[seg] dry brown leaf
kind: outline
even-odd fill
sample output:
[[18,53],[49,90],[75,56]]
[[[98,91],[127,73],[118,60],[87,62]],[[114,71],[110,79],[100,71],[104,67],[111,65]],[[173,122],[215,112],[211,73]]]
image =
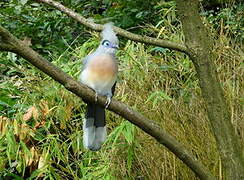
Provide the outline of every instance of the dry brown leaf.
[[0,116],[0,121],[4,120],[8,120],[8,118],[3,116]]
[[36,119],[38,118],[38,112],[35,106],[32,106],[32,108],[31,106],[23,116],[23,120],[26,121],[30,120],[33,116],[35,120]]
[[22,124],[20,125],[19,134],[16,135],[18,135],[20,140],[24,141],[29,135],[31,130],[27,124]]
[[34,163],[36,163],[39,159],[38,153],[34,146],[33,147],[32,146],[30,150],[31,154],[31,157],[28,162],[27,165],[30,166]]
[[36,123],[34,127],[34,131],[35,130],[38,128],[42,127],[45,123],[44,119],[43,121],[39,122]]
[[45,163],[45,159],[42,154],[39,159],[38,168],[39,169],[44,167]]
[[38,104],[40,105],[43,118],[46,118],[47,115],[50,111],[48,106],[48,102],[44,100],[40,100],[42,101]]
[[36,107],[35,106],[32,113],[33,115],[33,117],[36,121],[38,119],[39,115],[38,111]]
[[9,123],[9,119],[7,117],[1,116],[0,117],[0,130],[1,134],[5,134],[7,126]]

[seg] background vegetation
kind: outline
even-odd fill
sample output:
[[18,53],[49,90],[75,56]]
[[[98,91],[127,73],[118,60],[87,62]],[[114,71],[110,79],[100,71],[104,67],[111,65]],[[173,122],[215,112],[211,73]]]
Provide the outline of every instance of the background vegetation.
[[[196,179],[193,173],[171,153],[151,138],[128,122],[111,113],[107,113],[109,137],[101,151],[97,152],[91,152],[84,149],[82,143],[82,120],[85,104],[57,83],[30,65],[26,61],[12,53],[0,52],[0,177],[6,178],[11,177],[18,179],[34,179],[38,177],[42,179],[137,179]],[[182,143],[217,176],[221,179],[221,164],[213,137],[210,131],[200,90],[193,66],[187,56],[181,53],[162,48],[144,45],[121,39],[121,49],[118,53],[120,71],[115,98],[128,104],[159,123]],[[58,11],[46,6],[27,0],[0,1],[0,23],[14,34],[28,43],[32,42],[32,47],[69,74],[75,77],[79,75],[83,57],[96,48],[99,42],[99,34],[86,29]],[[231,105],[232,121],[244,143],[243,86],[243,74],[244,4],[238,3],[231,3],[218,6],[202,7],[202,15],[206,24],[211,30],[211,35],[215,40],[214,50],[218,55],[216,62],[221,81],[227,98]],[[131,31],[177,42],[183,42],[183,36],[181,30],[181,25],[176,15],[174,1],[144,1],[145,5],[138,1],[95,1],[66,0],[62,3],[87,17],[91,17],[101,23],[109,21],[114,21],[116,25]]]

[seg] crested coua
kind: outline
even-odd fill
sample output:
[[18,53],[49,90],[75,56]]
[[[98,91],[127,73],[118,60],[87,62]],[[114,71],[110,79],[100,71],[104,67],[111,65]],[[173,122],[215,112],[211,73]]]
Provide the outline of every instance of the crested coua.
[[[81,82],[94,90],[96,94],[96,100],[98,95],[102,95],[107,97],[107,99],[105,107],[107,108],[109,105],[114,92],[117,77],[118,69],[118,64],[115,55],[119,42],[117,37],[114,31],[111,23],[109,23],[104,25],[104,29],[101,34],[102,40],[98,48],[92,53],[86,57],[83,61],[83,68],[80,77]],[[106,139],[107,134],[106,130],[105,115],[105,108],[99,105],[91,103],[87,103],[87,110],[83,124],[83,143],[86,148],[91,150],[96,151],[100,149],[102,144]]]

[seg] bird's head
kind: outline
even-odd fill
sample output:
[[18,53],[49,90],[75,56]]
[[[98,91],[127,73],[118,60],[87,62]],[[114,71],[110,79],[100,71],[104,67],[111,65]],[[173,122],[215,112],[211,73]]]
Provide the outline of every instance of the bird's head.
[[113,25],[112,23],[108,23],[104,25],[104,28],[102,32],[101,31],[102,40],[100,46],[106,53],[114,54],[119,47],[119,41],[114,31],[113,30]]

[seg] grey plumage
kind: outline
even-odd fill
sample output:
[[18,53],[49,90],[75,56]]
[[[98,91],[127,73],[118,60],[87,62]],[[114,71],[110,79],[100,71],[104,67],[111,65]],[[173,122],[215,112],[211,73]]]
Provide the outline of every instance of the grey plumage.
[[119,45],[119,41],[114,31],[113,30],[113,25],[112,23],[108,23],[104,25],[104,29],[101,33],[102,39],[102,41],[107,40],[108,40],[115,45]]
[[[80,77],[80,81],[84,84],[95,90],[96,94],[103,95],[107,97],[107,102],[106,107],[108,106],[111,100],[112,95],[112,87],[115,86],[115,82],[117,77],[118,68],[117,61],[115,57],[115,53],[118,46],[118,39],[116,35],[113,30],[112,23],[107,23],[109,24],[105,24],[104,29],[101,34],[102,40],[99,46],[96,51],[86,57],[83,61],[83,68]],[[97,104],[92,104],[88,103],[87,106],[87,113],[86,113],[83,125],[83,134],[84,132],[83,140],[84,146],[89,149],[95,151],[100,149],[102,144],[106,138],[105,116],[105,112],[104,108]]]

